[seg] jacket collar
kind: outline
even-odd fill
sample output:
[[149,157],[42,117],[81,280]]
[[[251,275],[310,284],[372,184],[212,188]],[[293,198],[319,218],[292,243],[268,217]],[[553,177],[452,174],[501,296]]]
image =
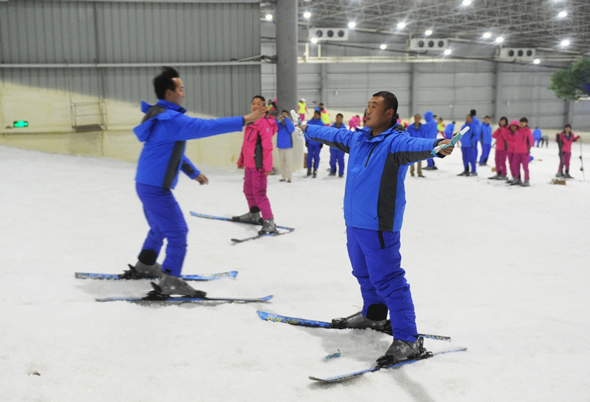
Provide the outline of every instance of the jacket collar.
[[157,105],[163,107],[167,109],[173,110],[183,114],[187,112],[187,110],[181,106],[175,104],[162,99],[158,99]]

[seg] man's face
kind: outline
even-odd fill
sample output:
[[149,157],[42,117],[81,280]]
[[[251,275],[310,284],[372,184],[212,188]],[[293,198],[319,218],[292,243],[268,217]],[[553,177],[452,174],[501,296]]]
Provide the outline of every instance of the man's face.
[[259,110],[266,110],[266,108],[265,104],[263,100],[259,98],[253,98],[251,102],[251,111],[253,112]]
[[286,112],[282,112],[282,116],[286,118],[290,117],[288,116],[290,115]]
[[467,115],[466,117],[466,121],[467,123],[471,123],[473,120],[472,116],[471,115]]
[[319,104],[319,109],[323,111],[324,109],[324,105],[323,104]]
[[386,109],[385,102],[383,97],[373,97],[369,102],[367,111],[366,112],[367,119],[366,120],[366,126],[372,129],[379,128],[388,125],[391,121],[394,113],[395,113],[393,109]]
[[175,91],[170,90],[166,90],[166,95],[164,99],[170,102],[179,106],[181,106],[185,95],[183,83],[180,78],[174,78],[172,79],[176,86]]
[[523,121],[520,121],[519,124],[521,128],[523,128],[527,126],[527,122]]
[[490,118],[486,118],[488,117],[484,118],[484,123],[489,125],[490,123]]
[[421,115],[415,115],[414,118],[414,122],[416,125],[420,123],[421,119]]
[[317,120],[321,119],[321,114],[317,112],[315,112],[313,118],[315,120]]
[[341,124],[342,124],[343,120],[343,117],[339,115],[337,116],[336,117],[336,123]]

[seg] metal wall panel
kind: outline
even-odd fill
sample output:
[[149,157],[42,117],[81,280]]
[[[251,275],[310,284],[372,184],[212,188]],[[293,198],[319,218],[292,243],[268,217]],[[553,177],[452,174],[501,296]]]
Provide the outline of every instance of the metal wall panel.
[[[19,0],[0,4],[0,63],[9,64],[106,63],[127,63],[127,66],[113,67],[0,69],[0,79],[29,86],[49,88],[102,98],[137,103],[141,100],[155,101],[151,79],[160,71],[157,67],[133,66],[138,63],[169,63],[196,62],[227,62],[260,55],[260,35],[259,4],[214,4],[151,2],[97,2]],[[187,96],[185,105],[189,110],[214,116],[241,114],[246,110],[252,95],[260,93],[260,65],[237,65],[233,66],[193,67],[178,67],[179,71],[186,84]]]

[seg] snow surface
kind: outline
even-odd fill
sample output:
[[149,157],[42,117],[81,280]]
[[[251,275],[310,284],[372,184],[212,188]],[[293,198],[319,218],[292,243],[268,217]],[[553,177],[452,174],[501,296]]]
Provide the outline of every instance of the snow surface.
[[[324,147],[318,179],[303,179],[304,170],[296,172],[293,184],[279,183],[277,175],[270,178],[269,195],[278,224],[297,227],[292,234],[232,246],[230,238],[252,235],[256,227],[190,217],[189,211],[226,216],[247,212],[241,187],[243,173],[235,169],[202,167],[211,184],[202,187],[182,176],[175,194],[186,216],[190,231],[184,273],[208,273],[239,270],[238,278],[195,284],[213,296],[257,297],[274,294],[270,303],[148,307],[125,302],[97,303],[95,297],[142,295],[151,288],[148,282],[111,282],[74,279],[74,271],[118,273],[134,262],[148,230],[134,188],[135,165],[106,159],[58,155],[0,147],[0,266],[3,288],[0,294],[0,400],[5,401],[362,401],[374,400],[415,401],[590,401],[590,316],[586,310],[590,304],[589,217],[590,177],[583,183],[577,143],[573,146],[572,179],[565,186],[549,185],[558,165],[557,148],[553,143],[549,149],[534,149],[530,188],[511,187],[485,179],[492,174],[489,167],[479,168],[479,178],[456,177],[462,169],[460,151],[438,162],[439,171],[426,173],[427,179],[406,177],[407,203],[402,239],[403,264],[412,287],[420,332],[453,336],[453,343],[426,340],[426,347],[435,351],[466,345],[469,351],[445,355],[397,369],[372,373],[345,383],[326,386],[309,381],[308,375],[329,376],[370,367],[391,343],[388,336],[370,331],[309,329],[262,321],[255,315],[257,310],[327,321],[359,311],[362,300],[347,257],[342,209],[344,180],[327,176],[328,147]],[[322,358],[340,349],[342,357],[326,361]],[[590,145],[584,144],[584,155],[590,155]]]

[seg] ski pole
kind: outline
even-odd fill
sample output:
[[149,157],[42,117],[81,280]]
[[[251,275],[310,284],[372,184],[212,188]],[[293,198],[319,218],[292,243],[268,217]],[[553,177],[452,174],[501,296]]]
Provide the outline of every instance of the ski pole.
[[580,157],[581,165],[580,170],[582,171],[583,175],[583,181],[585,181],[585,176],[583,164],[583,158],[582,149],[583,151],[582,141],[580,137]]

